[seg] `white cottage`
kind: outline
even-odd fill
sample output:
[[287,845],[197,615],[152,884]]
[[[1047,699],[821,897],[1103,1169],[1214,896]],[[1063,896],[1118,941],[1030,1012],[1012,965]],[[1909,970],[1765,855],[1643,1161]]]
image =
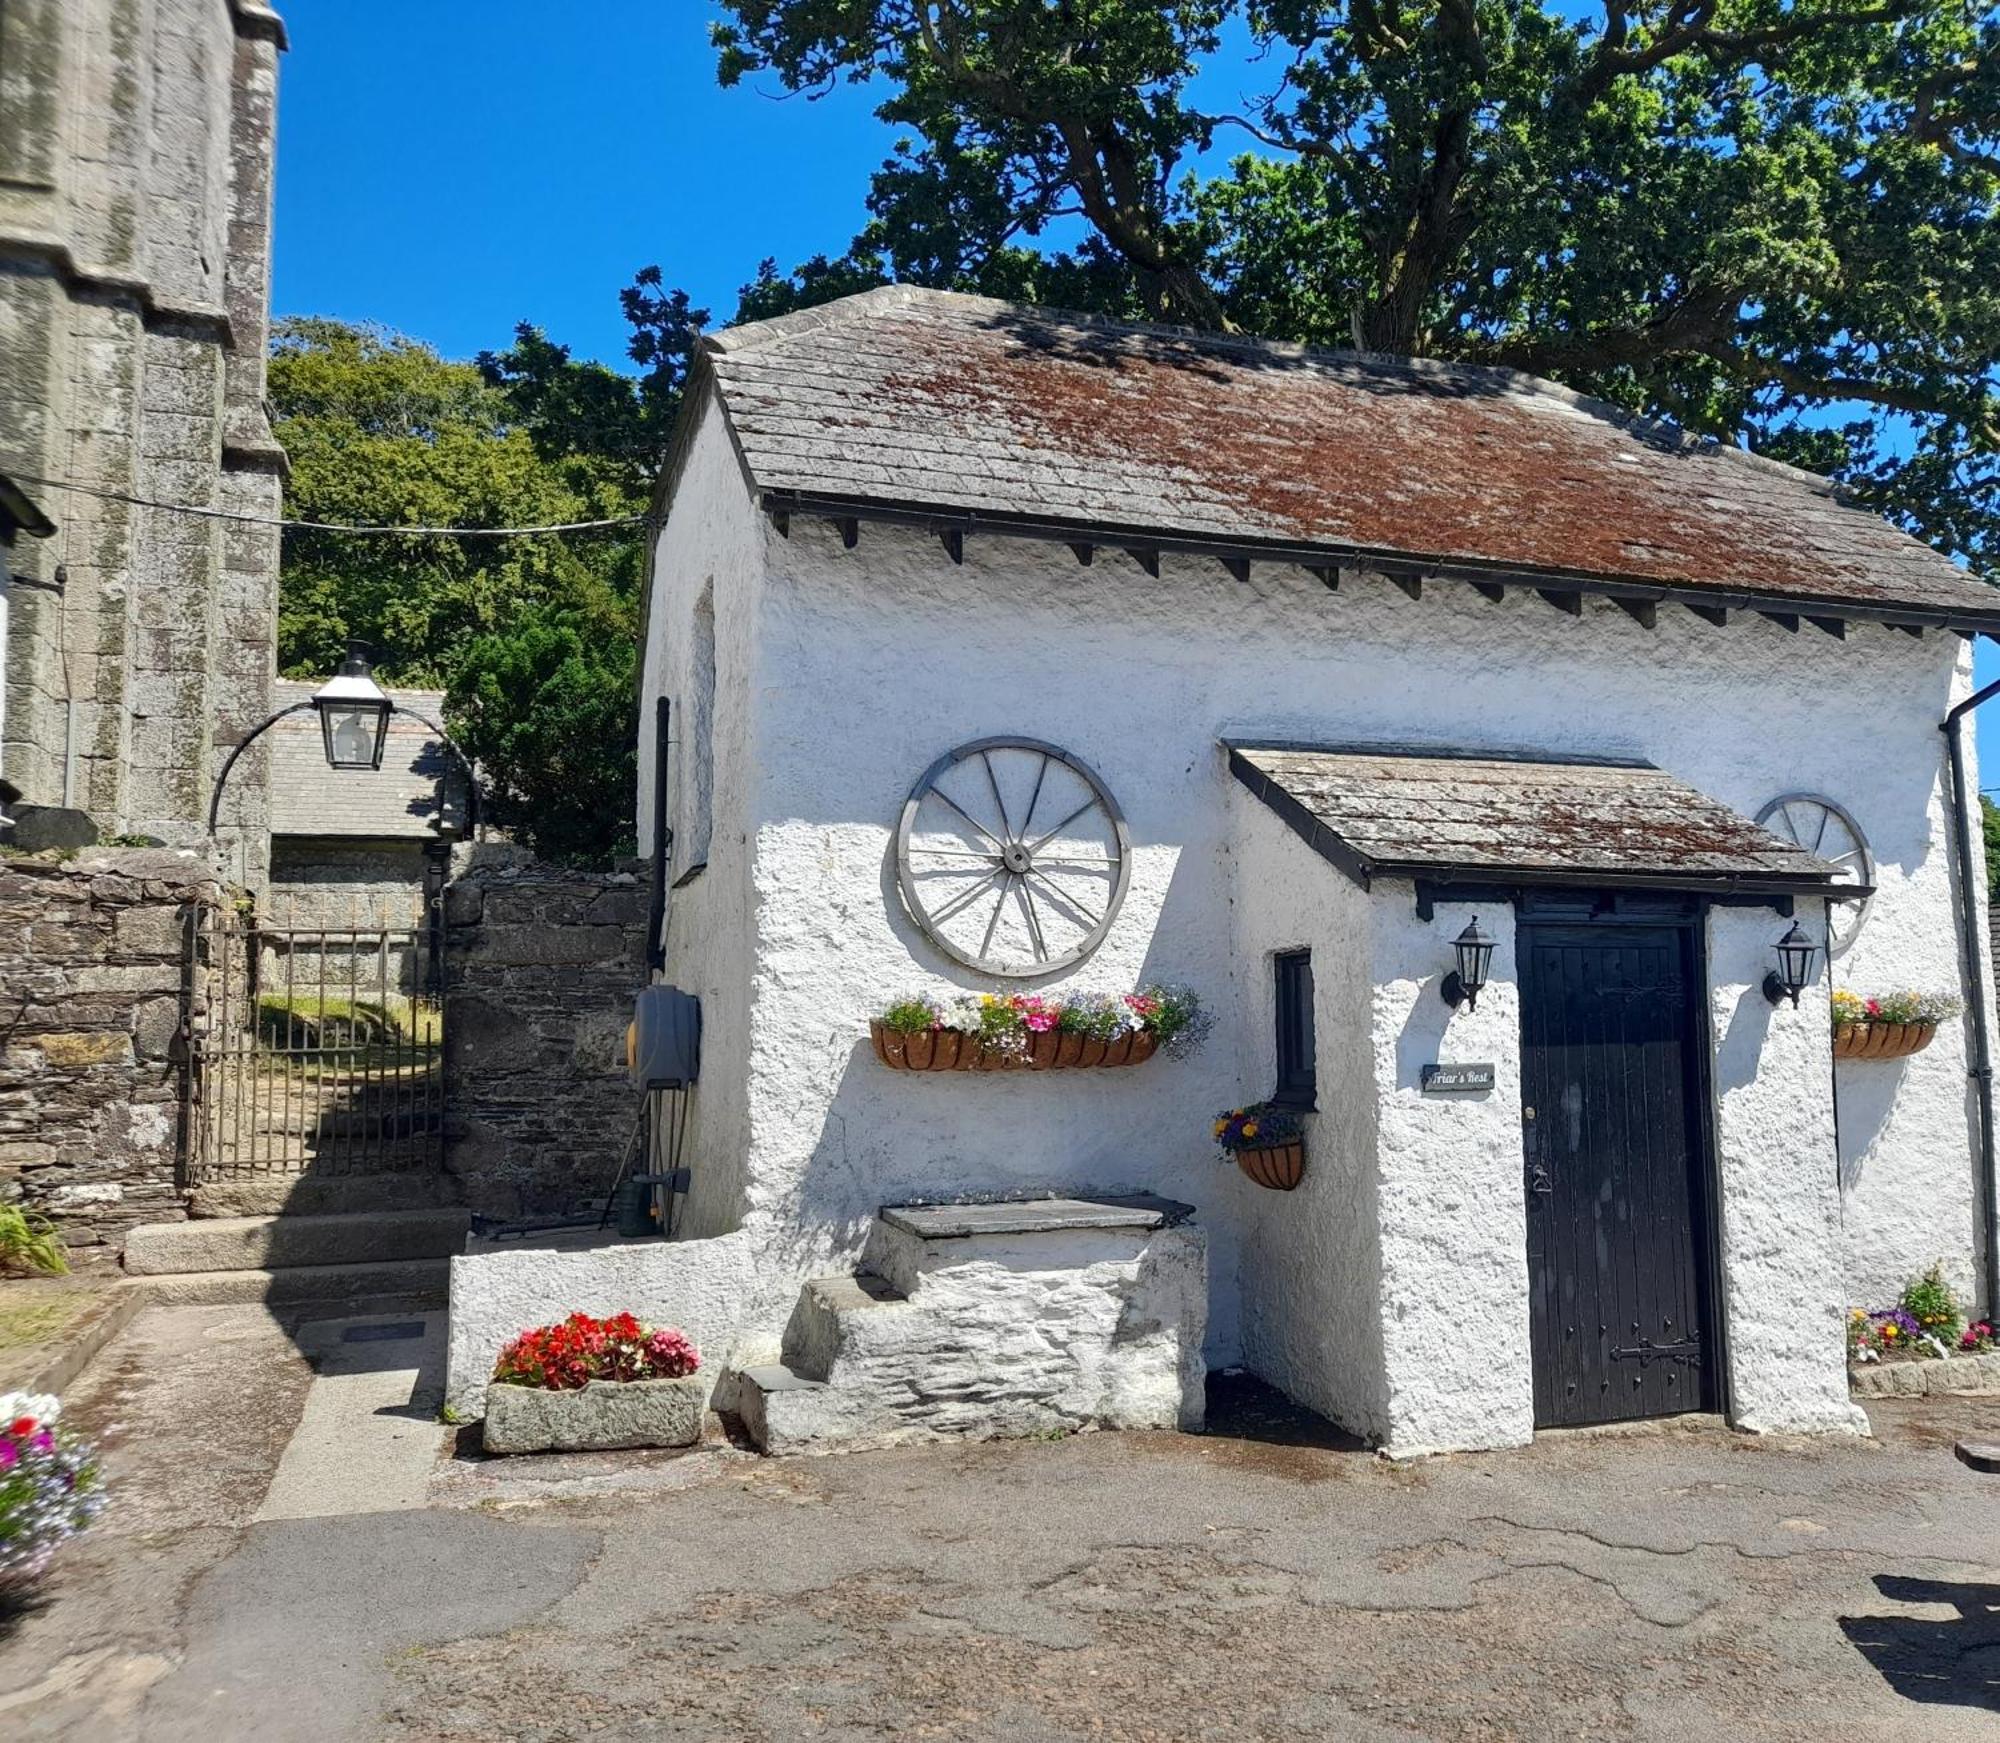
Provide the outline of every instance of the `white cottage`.
[[[1978,1297],[1994,1201],[1979,1101],[1983,894],[1959,863],[1941,720],[1969,691],[1971,637],[2000,629],[1990,591],[1814,478],[1514,375],[1125,326],[899,286],[708,340],[662,488],[645,660],[642,829],[669,845],[660,977],[700,997],[706,1027],[677,1241],[457,1261],[453,1398],[474,1408],[495,1341],[545,1309],[626,1307],[687,1322],[770,1445],[820,1445],[1091,1422],[1198,1422],[1202,1368],[1239,1363],[1394,1453],[1510,1446],[1549,1426],[1709,1409],[1748,1429],[1863,1429],[1845,1385],[1842,1316],[1936,1260]],[[870,1022],[896,994],[1124,992],[1157,981],[1193,987],[1212,1021],[1199,1049],[1122,1069],[899,1071],[870,1043]],[[1961,996],[1973,1013],[1903,1060],[1834,1060],[1829,985]],[[1296,1191],[1267,1190],[1216,1159],[1216,1110],[1274,1097],[1298,1110],[1309,1159]],[[1787,992],[1777,943],[1813,944],[1806,983]],[[1475,919],[1492,954],[1483,966],[1456,948]]]

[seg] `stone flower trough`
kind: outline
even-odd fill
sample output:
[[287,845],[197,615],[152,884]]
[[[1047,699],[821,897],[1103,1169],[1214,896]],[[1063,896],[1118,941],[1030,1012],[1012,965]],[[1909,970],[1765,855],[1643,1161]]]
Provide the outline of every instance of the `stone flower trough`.
[[645,1325],[629,1312],[599,1318],[575,1311],[560,1321],[523,1331],[503,1348],[486,1392],[483,1440],[486,1451],[497,1454],[691,1446],[700,1439],[708,1389],[696,1348],[678,1328]]
[[686,1447],[699,1441],[706,1404],[706,1387],[701,1375],[680,1378],[626,1381],[589,1381],[582,1389],[558,1390],[496,1382],[487,1389],[483,1444],[490,1454]]

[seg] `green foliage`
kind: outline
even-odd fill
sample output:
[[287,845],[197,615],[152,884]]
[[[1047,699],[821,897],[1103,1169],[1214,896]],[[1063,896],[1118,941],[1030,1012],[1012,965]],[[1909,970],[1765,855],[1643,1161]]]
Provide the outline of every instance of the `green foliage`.
[[452,680],[445,705],[464,749],[478,762],[489,783],[492,815],[550,859],[589,862],[635,851],[637,641],[631,633],[605,634],[593,620],[539,605],[523,612],[504,634],[489,635],[472,644]]
[[[762,71],[796,92],[872,80],[906,137],[872,182],[869,223],[847,256],[746,286],[746,318],[892,278],[1314,342],[1511,365],[1835,475],[1944,550],[1988,565],[2000,557],[2000,231],[2000,13],[1939,0],[1705,0],[1655,9],[1609,0],[1594,18],[1548,0],[1189,0],[1054,7],[1028,0],[727,0],[713,34],[725,86]],[[1199,74],[1224,39],[1249,46],[1264,87],[1227,114],[1206,106]],[[1249,150],[1218,174],[1188,174],[1192,156],[1232,137]],[[1052,224],[1082,221],[1087,239],[1068,253],[1034,247]]]
[[[349,637],[370,642],[386,682],[445,687],[448,725],[493,784],[493,817],[540,853],[595,862],[629,850],[633,832],[633,692],[643,527],[592,533],[506,539],[357,537],[302,531],[285,534],[278,658],[287,674],[315,677],[335,669]],[[274,337],[270,388],[280,437],[293,461],[287,513],[302,520],[447,526],[524,526],[610,518],[643,512],[686,358],[675,362],[665,330],[675,319],[700,320],[670,297],[656,324],[660,362],[642,383],[574,359],[530,327],[519,330],[513,350],[477,365],[449,362],[418,341],[320,319],[281,322]]]
[[59,1233],[47,1218],[25,1211],[17,1204],[0,1204],[0,1272],[12,1275],[27,1274],[62,1275],[69,1271],[65,1246]]
[[1980,798],[1981,820],[1989,899],[2000,898],[2000,807],[1982,794]]
[[1942,1265],[1940,1261],[1905,1286],[1899,1304],[1926,1331],[1944,1341],[1955,1337],[1963,1323],[1963,1314],[1953,1292],[1943,1276]]

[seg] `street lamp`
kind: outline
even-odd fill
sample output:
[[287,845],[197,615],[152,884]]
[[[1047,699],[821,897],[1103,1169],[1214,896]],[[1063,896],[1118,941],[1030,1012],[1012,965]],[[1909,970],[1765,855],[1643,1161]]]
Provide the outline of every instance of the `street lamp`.
[[348,642],[347,655],[337,675],[326,682],[312,697],[312,705],[319,715],[327,764],[335,770],[380,769],[393,703],[373,678],[366,643]]

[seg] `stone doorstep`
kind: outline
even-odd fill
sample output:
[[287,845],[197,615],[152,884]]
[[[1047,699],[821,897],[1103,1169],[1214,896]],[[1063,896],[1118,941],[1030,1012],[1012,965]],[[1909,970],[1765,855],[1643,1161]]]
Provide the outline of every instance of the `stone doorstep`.
[[470,1212],[464,1209],[428,1209],[311,1216],[283,1215],[194,1219],[180,1222],[140,1225],[127,1232],[123,1259],[128,1274],[142,1276],[381,1263],[404,1260],[445,1259],[463,1250],[470,1227]]
[[1974,1355],[1848,1365],[1851,1395],[1865,1398],[2000,1393],[2000,1351]]

